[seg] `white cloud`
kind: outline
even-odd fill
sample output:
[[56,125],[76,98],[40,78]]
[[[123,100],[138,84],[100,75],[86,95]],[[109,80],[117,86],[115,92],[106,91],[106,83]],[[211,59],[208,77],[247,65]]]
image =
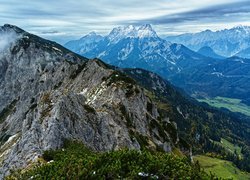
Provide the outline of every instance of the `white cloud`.
[[[3,24],[7,23],[14,24],[39,35],[46,31],[58,31],[57,38],[58,40],[60,34],[63,37],[79,37],[93,30],[103,34],[107,33],[115,26],[133,23],[138,24],[151,19],[153,20],[149,22],[154,25],[159,32],[158,34],[176,33],[186,31],[197,30],[196,25],[197,21],[189,21],[185,20],[185,14],[177,20],[181,22],[175,22],[173,15],[179,16],[181,13],[190,12],[214,6],[218,6],[221,4],[227,4],[241,2],[240,0],[204,0],[200,1],[194,0],[154,0],[128,0],[124,1],[110,0],[95,0],[91,1],[81,0],[76,1],[62,0],[55,1],[47,0],[26,0],[25,2],[18,0],[2,0],[0,8],[0,23]],[[198,23],[201,27],[205,26],[210,27],[214,24],[213,20],[217,20],[222,26],[228,24],[227,18],[231,20],[231,14],[227,15],[230,16],[222,18],[221,16],[212,19],[206,18],[201,19]],[[239,15],[235,12],[233,22],[240,21],[248,24],[249,14]],[[157,22],[162,16],[169,17],[169,23],[161,24]],[[184,21],[180,21],[182,17]],[[165,30],[169,30],[169,32],[165,32]],[[170,28],[166,28],[167,25]],[[187,29],[188,26],[191,29]]]
[[15,42],[17,40],[18,36],[15,32],[7,32],[9,33],[4,32],[0,32],[0,52],[1,52],[7,48],[11,45],[11,43]]

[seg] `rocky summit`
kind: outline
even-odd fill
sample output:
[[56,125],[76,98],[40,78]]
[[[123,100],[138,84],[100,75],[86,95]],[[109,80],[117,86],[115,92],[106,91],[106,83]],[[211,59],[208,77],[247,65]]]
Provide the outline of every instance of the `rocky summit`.
[[160,120],[166,124],[170,123],[167,117],[160,116],[158,110],[150,98],[144,94],[145,89],[141,87],[132,79],[97,59],[91,60],[81,57],[73,53],[54,42],[48,41],[26,32],[17,27],[10,25],[3,25],[0,32],[6,34],[10,33],[15,34],[14,38],[0,53],[0,173],[0,179],[6,175],[13,169],[24,168],[36,162],[42,154],[44,150],[61,148],[65,139],[78,140],[82,142],[88,147],[96,151],[104,151],[115,150],[126,147],[133,149],[140,149],[144,146],[154,149],[159,148],[167,152],[179,144],[178,135],[175,140],[168,134],[167,130],[159,128],[158,123]]

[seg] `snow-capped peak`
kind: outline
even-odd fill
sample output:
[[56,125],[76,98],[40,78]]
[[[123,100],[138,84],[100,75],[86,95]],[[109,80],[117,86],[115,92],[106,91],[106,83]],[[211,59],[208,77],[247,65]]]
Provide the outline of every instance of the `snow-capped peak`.
[[240,29],[249,28],[249,26],[239,25],[235,26],[234,25],[233,29]]
[[130,26],[121,26],[113,29],[108,36],[108,39],[111,41],[115,41],[128,37],[134,37],[136,33],[136,28],[132,25],[128,25]]
[[138,28],[138,36],[139,38],[148,37],[158,37],[156,33],[153,29],[151,25],[149,24],[145,24]]
[[124,38],[143,38],[158,37],[156,33],[151,26],[152,25],[146,24],[141,26],[136,27],[132,25],[125,26],[121,26],[113,29],[108,36],[108,38],[111,42],[116,43],[120,40]]
[[234,27],[230,30],[232,30],[236,31],[240,33],[241,32],[248,33],[246,34],[250,33],[250,26],[239,25]]
[[139,30],[149,30],[153,31],[153,29],[151,25],[149,24],[145,24],[141,26],[140,25]]

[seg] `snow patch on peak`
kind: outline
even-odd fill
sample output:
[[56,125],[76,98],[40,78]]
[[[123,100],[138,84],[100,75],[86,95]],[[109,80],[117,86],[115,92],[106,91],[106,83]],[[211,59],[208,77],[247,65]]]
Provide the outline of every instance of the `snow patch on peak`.
[[150,24],[144,24],[146,25],[138,26],[137,27],[132,25],[125,26],[121,26],[113,29],[108,36],[108,38],[112,43],[116,43],[122,39],[125,38],[147,38],[151,37],[155,38],[158,37],[156,33],[153,29]]
[[233,29],[249,29],[250,27],[248,26],[240,25],[236,25],[238,26],[233,27]]
[[153,30],[152,26],[149,24],[145,24],[141,26],[140,25],[139,29],[148,29]]
[[250,26],[238,25],[236,26],[231,29],[228,30],[230,31],[234,31],[240,34],[242,33],[247,34],[249,34],[250,32]]
[[134,37],[136,33],[136,28],[132,25],[128,25],[130,26],[125,26],[123,27],[121,26],[113,29],[108,36],[108,39],[114,43],[115,43],[124,38],[130,37]]
[[145,24],[138,28],[138,36],[139,38],[148,37],[158,37],[156,33],[153,29],[151,25],[149,24]]

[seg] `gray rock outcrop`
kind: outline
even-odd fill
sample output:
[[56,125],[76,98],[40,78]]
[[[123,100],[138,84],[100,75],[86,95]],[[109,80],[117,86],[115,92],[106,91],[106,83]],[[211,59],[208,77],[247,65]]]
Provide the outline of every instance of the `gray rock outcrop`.
[[144,89],[137,85],[134,80],[115,70],[98,60],[88,60],[74,54],[53,42],[47,41],[38,37],[25,32],[18,28],[10,25],[6,25],[1,28],[6,32],[13,31],[18,34],[18,39],[10,44],[8,48],[0,52],[0,174],[1,179],[12,169],[24,168],[35,162],[42,154],[44,150],[61,148],[65,139],[69,139],[82,141],[85,145],[94,150],[99,151],[106,151],[115,150],[126,147],[136,149],[140,149],[144,146],[155,149],[159,147],[166,151],[170,151],[175,144],[166,131],[159,132],[159,121],[161,118],[155,105],[144,93]]

